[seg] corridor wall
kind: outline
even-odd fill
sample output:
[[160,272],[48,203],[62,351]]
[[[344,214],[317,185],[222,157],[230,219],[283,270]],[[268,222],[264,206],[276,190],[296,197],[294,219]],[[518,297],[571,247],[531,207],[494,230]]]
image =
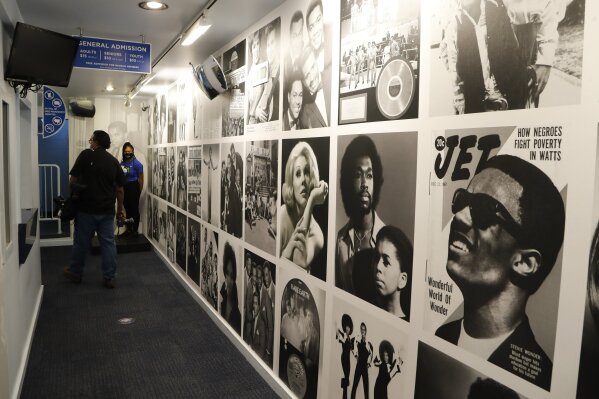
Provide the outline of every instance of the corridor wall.
[[463,1],[368,0],[328,2],[289,0],[213,54],[222,65],[231,90],[211,101],[199,90],[190,72],[152,99],[148,136],[146,235],[195,296],[201,300],[257,367],[296,397],[370,397],[461,398],[498,392],[500,397],[554,398],[598,396],[594,359],[599,340],[593,321],[595,312],[594,251],[589,255],[592,234],[599,219],[596,205],[597,105],[597,49],[590,38],[596,37],[599,5],[581,1]]

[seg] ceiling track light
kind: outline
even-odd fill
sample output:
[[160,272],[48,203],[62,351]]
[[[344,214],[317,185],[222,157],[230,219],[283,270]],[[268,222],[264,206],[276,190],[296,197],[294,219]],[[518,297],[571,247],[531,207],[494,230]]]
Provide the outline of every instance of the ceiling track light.
[[[195,25],[200,18],[206,15],[209,10],[213,7],[217,0],[211,0],[208,5],[204,8],[187,28],[182,31],[179,35],[172,40],[162,53],[159,54],[152,62],[152,71],[162,60],[177,44],[177,43],[182,41],[186,31],[187,32]],[[134,98],[140,90],[141,86],[142,86],[148,83],[147,79],[148,75],[140,77],[129,92],[128,94],[130,98]],[[153,73],[149,74],[153,76]]]
[[182,36],[181,41],[181,46],[188,46],[192,44],[208,30],[211,26],[211,24],[207,17],[205,11],[192,25]]

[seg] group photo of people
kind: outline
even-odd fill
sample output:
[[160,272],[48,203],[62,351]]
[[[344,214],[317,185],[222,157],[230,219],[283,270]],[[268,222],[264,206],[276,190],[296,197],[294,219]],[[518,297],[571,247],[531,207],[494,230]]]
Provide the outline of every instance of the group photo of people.
[[331,118],[331,64],[332,60],[330,14],[329,7],[325,10],[322,0],[305,0],[298,3],[304,6],[292,13],[288,23],[284,27],[284,33],[285,42],[289,43],[284,62],[283,119],[283,130],[297,130],[330,126]]
[[[401,59],[415,82],[416,89],[412,93],[418,93],[418,82],[420,51],[420,2],[416,0],[341,0],[341,36],[339,68],[339,79],[340,123],[346,123],[385,120],[392,118],[417,118],[418,101],[417,94],[413,94],[415,101],[407,101],[402,110],[394,116],[381,111],[381,104],[396,101],[388,90],[376,91],[380,84],[384,89],[390,82],[379,82],[379,78],[385,66],[392,60]],[[353,99],[358,95],[363,99],[364,109],[361,115],[346,115],[343,111],[344,98]],[[400,77],[401,70],[394,70],[389,74],[404,81],[407,77]],[[405,84],[395,88],[401,90],[409,86]]]
[[[523,1],[435,0],[433,6],[434,13],[432,23],[436,28],[433,32],[431,54],[431,87],[434,93],[434,99],[431,103],[431,115],[446,115],[509,110],[580,103],[583,52],[585,0],[571,0]],[[484,34],[487,38],[481,45],[477,38]]]
[[221,147],[221,167],[220,196],[220,228],[238,238],[242,237],[243,215],[243,159],[239,152],[243,153],[243,142],[239,143],[223,144]]
[[242,265],[242,251],[240,247],[231,240],[225,238],[220,241],[219,254],[221,262],[218,268],[218,282],[220,286],[218,293],[218,305],[219,313],[236,332],[241,336],[242,310],[242,285],[241,281]]
[[188,252],[187,259],[187,274],[198,287],[200,286],[200,263],[201,255],[200,251],[201,235],[202,228],[200,223],[192,218],[188,218],[187,243]]
[[368,329],[373,325],[347,313],[335,317],[335,332],[333,357],[340,356],[332,363],[341,367],[334,367],[333,375],[337,376],[341,374],[341,379],[334,378],[330,385],[335,388],[333,397],[340,397],[341,399],[356,398],[366,399],[370,398],[379,399],[386,399],[390,397],[402,397],[403,388],[396,382],[402,373],[403,361],[400,347],[391,343],[398,341],[398,337],[388,331],[383,332],[389,339],[380,339],[381,331],[374,333]]
[[175,204],[180,208],[187,211],[187,191],[188,179],[187,150],[187,146],[181,146],[176,148],[178,155],[178,159],[176,175],[176,199]]
[[203,227],[201,252],[202,251],[200,272],[201,278],[201,294],[216,311],[218,308],[218,293],[217,280],[218,276],[217,272],[218,264],[218,234],[212,230],[205,227]]
[[336,286],[400,318],[409,321],[411,298],[413,251],[414,215],[416,192],[416,158],[417,132],[403,133],[341,136],[338,140],[337,168],[339,181],[337,194],[336,219],[336,237],[335,280]]
[[167,208],[167,214],[166,237],[166,252],[168,260],[174,264],[176,263],[176,255],[175,251],[176,241],[176,215],[177,211],[173,207],[169,206]]
[[313,294],[304,281],[294,278],[287,282],[281,298],[281,308],[279,362],[279,377],[288,384],[297,397],[304,398],[316,398],[320,362],[321,340],[321,323],[319,313],[319,299],[315,298]]
[[187,210],[192,214],[198,217],[201,217],[201,182],[202,160],[202,145],[196,146],[189,146],[188,151],[187,180],[188,206]]
[[175,249],[176,255],[176,264],[185,272],[187,272],[186,266],[187,256],[187,216],[181,212],[177,210],[176,221],[176,245]]
[[233,47],[223,53],[223,71],[229,88],[228,92],[221,94],[222,108],[222,137],[240,136],[244,134],[244,113],[245,91],[246,61],[245,63],[246,45],[246,40],[242,40]]
[[281,19],[277,18],[252,34],[247,40],[248,46],[248,66],[245,83],[247,104],[246,106],[247,124],[252,125],[279,120],[280,64]]
[[282,145],[282,157],[285,161],[282,166],[281,207],[279,214],[279,227],[280,241],[279,256],[293,263],[308,273],[323,280],[326,278],[326,252],[328,217],[328,196],[329,154],[330,140],[327,136],[302,140],[294,139],[284,139]]
[[221,178],[220,173],[220,144],[205,144],[202,146],[203,150],[201,176],[201,192],[204,194],[201,202],[201,216],[202,220],[219,228],[220,218],[220,182]]
[[278,186],[277,182],[278,160],[278,140],[266,140],[264,141],[251,141],[246,144],[246,180],[245,185],[244,238],[246,242],[267,252],[275,256],[275,246],[277,227],[277,200]]
[[250,251],[245,250],[244,275],[244,318],[243,339],[266,364],[272,368],[273,364],[274,322],[276,291],[275,285],[276,275],[276,269],[275,265]]

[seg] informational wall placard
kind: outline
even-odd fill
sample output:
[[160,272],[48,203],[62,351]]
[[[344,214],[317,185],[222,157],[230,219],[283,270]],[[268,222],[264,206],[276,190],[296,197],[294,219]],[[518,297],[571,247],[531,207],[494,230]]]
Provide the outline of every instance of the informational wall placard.
[[81,37],[77,54],[74,63],[74,67],[96,69],[110,70],[139,73],[151,73],[151,44],[147,43],[132,42],[88,37]]
[[57,92],[47,87],[44,87],[44,107],[43,128],[42,135],[44,139],[51,137],[59,131],[65,121],[66,109],[63,100]]

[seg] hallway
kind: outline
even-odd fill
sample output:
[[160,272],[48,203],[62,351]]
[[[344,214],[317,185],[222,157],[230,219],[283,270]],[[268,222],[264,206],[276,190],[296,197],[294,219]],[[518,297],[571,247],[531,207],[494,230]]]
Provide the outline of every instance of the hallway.
[[[21,394],[21,398],[224,398],[238,397],[264,399],[277,397],[268,385],[174,277],[154,252],[120,254],[116,289],[108,290],[103,287],[98,256],[89,256],[83,280],[79,286],[62,277],[62,270],[69,260],[70,247],[50,247],[41,249],[44,294]],[[134,318],[132,324],[119,324],[118,319]]]

